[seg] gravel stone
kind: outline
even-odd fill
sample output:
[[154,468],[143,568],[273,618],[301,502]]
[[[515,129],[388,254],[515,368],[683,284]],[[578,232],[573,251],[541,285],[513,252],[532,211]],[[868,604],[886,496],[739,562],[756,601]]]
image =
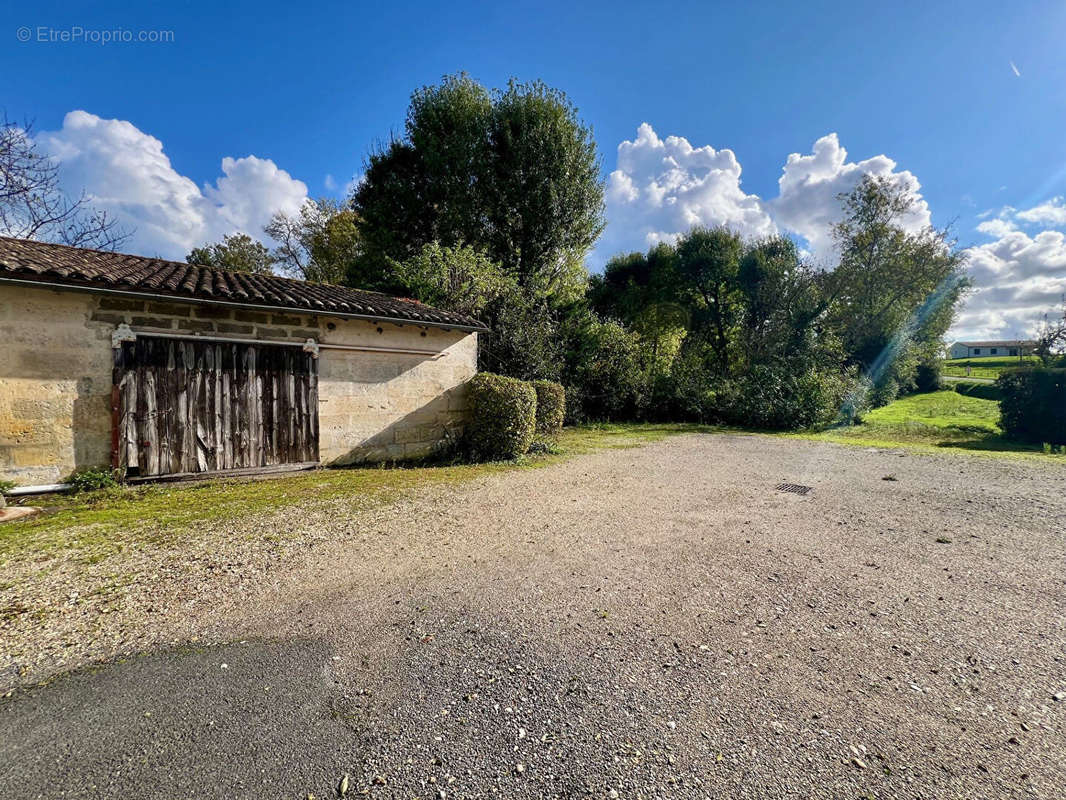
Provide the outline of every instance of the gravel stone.
[[[184,589],[175,617],[167,578],[159,580],[158,613],[132,643],[197,640],[198,661],[155,647],[145,658],[82,670],[44,686],[17,690],[0,704],[0,793],[12,797],[52,797],[59,786],[80,797],[335,796],[338,775],[351,774],[350,795],[383,798],[624,798],[1055,797],[1066,783],[1063,706],[1050,700],[1066,646],[1066,499],[1061,465],[946,452],[931,454],[742,435],[689,435],[640,448],[592,453],[551,467],[492,474],[461,487],[419,494],[369,514],[329,504],[230,525],[290,531],[296,543],[284,558],[260,561],[248,580],[218,577]],[[140,626],[129,605],[97,620],[97,634],[112,643],[123,625]],[[162,748],[137,734],[137,725],[167,723]],[[782,481],[816,487],[806,497],[774,491]],[[256,698],[256,713],[242,715],[226,695]],[[267,655],[273,646],[305,654],[296,664]],[[88,649],[66,657],[68,667],[107,651]],[[209,739],[212,720],[229,734]],[[246,562],[235,555],[230,568],[242,575]],[[161,755],[139,761],[136,747]]]

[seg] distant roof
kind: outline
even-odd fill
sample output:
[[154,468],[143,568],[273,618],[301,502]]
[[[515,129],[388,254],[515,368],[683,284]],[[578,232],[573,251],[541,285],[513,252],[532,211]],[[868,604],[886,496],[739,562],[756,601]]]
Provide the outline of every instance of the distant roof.
[[1031,347],[1036,346],[1037,342],[1028,340],[987,340],[983,341],[957,341],[952,343],[952,346],[957,344],[969,347]]
[[325,315],[383,321],[401,321],[470,330],[488,330],[482,322],[465,315],[436,309],[414,300],[396,298],[380,293],[327,284],[316,284],[269,274],[246,273],[140,256],[74,247],[0,236],[0,279],[28,281],[92,290],[140,293],[197,301],[314,312]]

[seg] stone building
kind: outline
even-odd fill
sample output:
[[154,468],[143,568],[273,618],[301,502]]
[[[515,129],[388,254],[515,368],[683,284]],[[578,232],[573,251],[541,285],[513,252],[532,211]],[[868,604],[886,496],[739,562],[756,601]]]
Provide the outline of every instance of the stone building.
[[466,410],[465,383],[476,373],[477,333],[486,330],[478,320],[377,293],[141,257],[0,237],[0,479],[27,485],[58,482],[80,468],[110,466],[137,477],[405,459],[429,454],[449,432],[461,428]]

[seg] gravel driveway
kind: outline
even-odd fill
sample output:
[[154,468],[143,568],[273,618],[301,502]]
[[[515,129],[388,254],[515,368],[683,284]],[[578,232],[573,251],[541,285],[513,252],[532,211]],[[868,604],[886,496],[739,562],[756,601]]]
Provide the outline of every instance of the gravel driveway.
[[[346,774],[348,794],[385,798],[538,797],[703,798],[1063,797],[1066,763],[1066,470],[1054,463],[854,448],[793,439],[690,434],[638,449],[603,451],[545,469],[510,472],[394,507],[356,528],[326,508],[248,525],[300,525],[338,537],[238,600],[220,603],[203,621],[206,638],[246,643],[166,652],[80,672],[14,695],[0,704],[0,794],[5,797],[335,797]],[[806,496],[774,491],[783,481],[814,487]]]

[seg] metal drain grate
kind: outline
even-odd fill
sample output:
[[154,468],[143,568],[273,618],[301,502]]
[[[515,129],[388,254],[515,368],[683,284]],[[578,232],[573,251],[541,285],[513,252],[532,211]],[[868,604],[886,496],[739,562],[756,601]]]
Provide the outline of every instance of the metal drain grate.
[[781,483],[774,488],[779,491],[793,493],[801,495],[805,495],[811,491],[812,487],[797,484],[787,483]]

